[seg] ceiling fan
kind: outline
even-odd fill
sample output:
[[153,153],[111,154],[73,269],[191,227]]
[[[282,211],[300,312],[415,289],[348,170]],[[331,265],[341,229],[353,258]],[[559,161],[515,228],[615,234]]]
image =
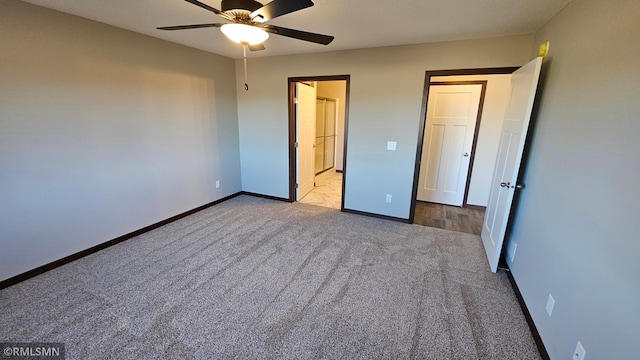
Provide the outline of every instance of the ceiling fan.
[[253,0],[222,0],[221,5],[222,11],[196,0],[184,0],[190,3],[212,12],[231,23],[214,23],[158,27],[159,30],[178,30],[215,27],[219,27],[225,36],[233,41],[241,44],[253,51],[265,50],[263,42],[269,37],[269,33],[324,45],[327,45],[333,41],[334,37],[271,25],[265,23],[277,17],[310,7],[314,5],[311,0],[274,0],[265,5]]

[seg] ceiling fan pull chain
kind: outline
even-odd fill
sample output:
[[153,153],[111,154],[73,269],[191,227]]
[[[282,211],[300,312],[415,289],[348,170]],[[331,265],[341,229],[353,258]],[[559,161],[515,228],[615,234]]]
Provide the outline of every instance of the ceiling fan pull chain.
[[244,70],[245,83],[244,85],[245,91],[248,91],[249,87],[248,88],[247,64],[247,60],[246,53],[247,45],[245,44],[243,44],[243,52]]

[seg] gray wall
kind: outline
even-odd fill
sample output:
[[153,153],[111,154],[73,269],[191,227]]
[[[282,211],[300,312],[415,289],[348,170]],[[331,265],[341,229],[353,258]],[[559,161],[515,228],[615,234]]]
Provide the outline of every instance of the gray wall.
[[[510,267],[552,359],[570,359],[577,341],[581,341],[587,352],[586,359],[637,359],[640,317],[640,243],[637,229],[640,212],[640,191],[637,184],[640,171],[640,25],[640,2],[628,0],[575,0],[536,34],[536,44],[549,39],[552,51],[543,66],[543,82],[531,153],[524,181],[526,185],[518,209],[511,245],[517,243],[515,258]],[[544,310],[550,292],[557,301],[551,318]]]
[[[0,183],[0,281],[10,277],[234,193],[241,190],[234,60],[173,44],[87,20],[16,1],[3,0],[0,4]],[[215,180],[221,180],[221,189],[215,189]]]
[[[430,70],[512,66],[525,64],[531,56],[532,36],[516,36],[490,39],[368,49],[305,55],[264,58],[250,58],[248,62],[250,91],[246,92],[242,89],[243,71],[241,59],[236,62],[238,85],[238,105],[243,190],[273,196],[288,198],[289,161],[288,156],[288,104],[287,81],[289,77],[351,74],[346,173],[345,208],[402,218],[409,216],[425,71]],[[397,142],[397,151],[386,151],[386,144],[389,140]],[[385,194],[393,195],[392,203],[385,203]]]

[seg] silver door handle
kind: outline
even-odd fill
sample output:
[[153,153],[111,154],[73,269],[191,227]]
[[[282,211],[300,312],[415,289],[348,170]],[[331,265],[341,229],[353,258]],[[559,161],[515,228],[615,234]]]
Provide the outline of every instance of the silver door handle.
[[509,182],[501,182],[500,185],[502,187],[511,188],[511,189],[515,188],[520,189],[524,188],[524,185],[522,184],[511,185],[511,183]]

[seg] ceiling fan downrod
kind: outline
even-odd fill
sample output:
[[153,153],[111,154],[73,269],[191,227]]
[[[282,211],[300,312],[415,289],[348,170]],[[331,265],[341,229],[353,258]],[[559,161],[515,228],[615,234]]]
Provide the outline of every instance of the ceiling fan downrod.
[[247,55],[246,57],[247,48],[248,44],[245,42],[246,43],[242,43],[243,47],[243,52],[244,72],[244,76],[245,80],[244,87],[245,91],[248,91],[249,89],[248,83],[247,66]]

